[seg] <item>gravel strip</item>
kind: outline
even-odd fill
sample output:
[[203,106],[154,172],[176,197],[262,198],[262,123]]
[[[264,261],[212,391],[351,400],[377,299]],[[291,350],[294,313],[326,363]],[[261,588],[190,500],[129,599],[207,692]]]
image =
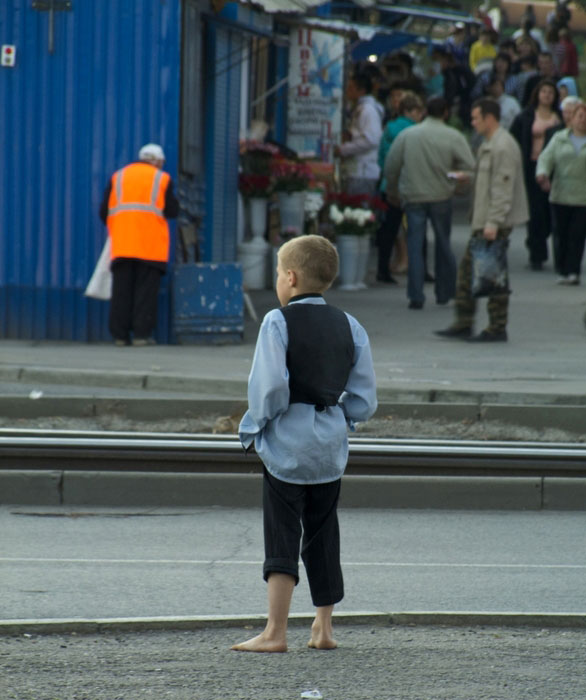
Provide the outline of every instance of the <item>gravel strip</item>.
[[289,634],[289,654],[249,654],[229,651],[230,644],[256,634],[256,629],[211,629],[183,632],[108,633],[93,635],[20,636],[0,638],[0,697],[4,700],[143,700],[147,698],[185,700],[291,700],[300,698],[303,692],[318,688],[324,700],[524,700],[585,700],[586,682],[583,667],[586,632],[582,630],[424,627],[362,626],[341,626],[335,631],[340,647],[331,653],[306,649],[308,630],[292,628]]
[[[368,437],[393,438],[448,439],[510,441],[562,442],[577,443],[586,441],[586,434],[578,435],[574,432],[555,429],[536,429],[498,422],[480,421],[456,421],[433,419],[375,418],[358,426],[357,435]],[[212,415],[187,419],[163,419],[156,421],[135,421],[115,415],[83,418],[61,417],[42,417],[31,419],[20,419],[0,418],[0,428],[75,430],[96,430],[193,433],[212,433],[237,434],[238,417]]]

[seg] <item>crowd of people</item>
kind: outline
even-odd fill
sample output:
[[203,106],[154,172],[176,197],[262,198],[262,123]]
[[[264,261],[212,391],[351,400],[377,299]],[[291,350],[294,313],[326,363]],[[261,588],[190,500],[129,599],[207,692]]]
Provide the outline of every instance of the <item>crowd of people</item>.
[[[335,153],[341,160],[342,179],[348,192],[372,195],[380,191],[388,206],[377,236],[378,258],[377,281],[394,284],[393,270],[402,267],[399,242],[402,225],[406,237],[407,294],[410,309],[422,309],[425,303],[424,282],[434,280],[436,303],[444,304],[455,298],[457,307],[469,308],[467,287],[459,277],[469,277],[469,260],[458,269],[450,243],[452,199],[458,188],[470,188],[474,199],[478,194],[478,181],[484,179],[481,169],[489,164],[505,179],[498,183],[499,197],[475,223],[484,239],[507,239],[512,226],[527,223],[528,268],[540,272],[550,257],[549,238],[553,233],[552,257],[559,284],[578,285],[586,236],[586,107],[578,93],[578,54],[568,26],[571,15],[565,4],[560,4],[548,18],[545,33],[537,27],[532,6],[528,6],[518,31],[500,38],[486,15],[478,25],[456,23],[446,41],[427,52],[431,62],[427,70],[409,53],[402,51],[356,65],[348,85],[347,99],[352,107],[349,130]],[[481,340],[506,340],[506,302],[489,298],[489,311],[498,310]],[[433,276],[428,270],[426,228],[429,219],[434,233],[435,267]],[[504,165],[494,160],[494,152],[504,152],[499,143],[520,157]],[[469,313],[466,320],[457,320],[458,337],[471,337]],[[523,184],[516,203],[503,193],[518,181]],[[491,190],[481,196],[491,198]],[[522,209],[526,198],[526,217]]]

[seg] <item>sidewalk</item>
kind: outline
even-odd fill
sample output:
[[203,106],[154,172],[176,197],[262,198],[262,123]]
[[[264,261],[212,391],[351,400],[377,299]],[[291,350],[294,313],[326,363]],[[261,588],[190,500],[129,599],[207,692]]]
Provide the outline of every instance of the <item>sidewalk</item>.
[[366,625],[340,628],[335,632],[340,646],[335,652],[319,652],[307,649],[308,627],[291,629],[288,654],[248,654],[229,651],[230,645],[255,632],[250,630],[212,629],[189,632],[118,633],[83,636],[64,635],[0,638],[0,656],[7,671],[0,679],[3,700],[150,700],[301,700],[301,693],[317,689],[322,700],[566,700],[583,700],[586,694],[582,654],[584,630],[375,627]]
[[[586,336],[583,320],[586,303],[584,287],[558,287],[550,264],[541,274],[525,269],[524,229],[514,231],[510,256],[511,302],[508,343],[474,345],[435,337],[433,331],[450,325],[454,308],[436,306],[432,285],[426,285],[427,303],[422,311],[408,310],[405,294],[406,277],[400,275],[398,287],[373,283],[368,290],[344,293],[333,288],[325,297],[357,317],[369,331],[381,400],[475,400],[484,396],[506,403],[584,403],[586,394],[585,360]],[[245,398],[246,382],[251,363],[258,325],[247,316],[244,342],[236,346],[159,346],[143,348],[117,348],[112,345],[51,342],[1,341],[0,346],[0,391],[4,394],[27,396],[33,387],[46,387],[45,395],[64,393],[98,396],[118,392],[128,395],[187,394],[191,396]],[[278,304],[273,291],[250,292],[259,317]],[[455,225],[453,231],[454,248],[459,259],[469,234],[467,226]],[[480,302],[477,330],[481,330],[486,320],[485,301]]]

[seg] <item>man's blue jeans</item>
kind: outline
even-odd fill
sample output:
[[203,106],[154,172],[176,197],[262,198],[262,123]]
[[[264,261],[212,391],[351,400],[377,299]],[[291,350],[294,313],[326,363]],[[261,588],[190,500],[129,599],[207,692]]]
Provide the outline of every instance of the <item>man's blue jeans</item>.
[[418,203],[406,204],[405,209],[407,221],[408,275],[407,296],[412,302],[425,302],[424,287],[425,266],[423,256],[423,246],[426,234],[427,220],[430,218],[435,238],[435,294],[437,303],[445,303],[455,297],[457,268],[455,257],[451,248],[450,241],[452,209],[452,201],[451,199],[438,202]]

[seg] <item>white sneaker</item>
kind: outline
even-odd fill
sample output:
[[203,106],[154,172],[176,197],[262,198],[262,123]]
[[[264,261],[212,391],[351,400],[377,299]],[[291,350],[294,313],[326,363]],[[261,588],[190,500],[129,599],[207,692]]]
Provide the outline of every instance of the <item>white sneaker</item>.
[[572,274],[568,276],[568,280],[567,284],[572,285],[578,285],[581,283],[577,274]]
[[569,280],[567,276],[562,276],[558,277],[556,284],[561,285],[567,285],[569,284]]

